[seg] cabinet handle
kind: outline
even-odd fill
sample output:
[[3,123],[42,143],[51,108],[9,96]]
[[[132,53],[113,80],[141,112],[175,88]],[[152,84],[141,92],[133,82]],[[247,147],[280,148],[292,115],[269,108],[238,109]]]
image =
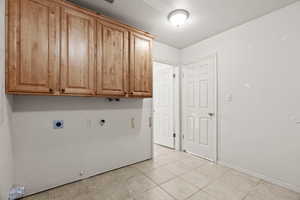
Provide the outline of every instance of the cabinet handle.
[[65,89],[63,87],[61,90],[62,93],[65,93]]
[[52,93],[53,93],[54,90],[51,88],[49,88],[49,92]]

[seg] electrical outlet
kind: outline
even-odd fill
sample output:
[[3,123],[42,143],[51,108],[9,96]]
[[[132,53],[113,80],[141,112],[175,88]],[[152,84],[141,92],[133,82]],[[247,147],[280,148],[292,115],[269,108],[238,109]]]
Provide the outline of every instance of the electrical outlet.
[[229,94],[227,94],[225,98],[226,100],[226,102],[231,103],[233,100],[233,96],[230,92]]
[[63,129],[64,127],[64,120],[54,120],[53,123],[53,129]]
[[134,129],[135,127],[135,118],[131,118],[131,128]]
[[106,124],[106,120],[104,119],[100,119],[98,122],[101,127],[102,127]]

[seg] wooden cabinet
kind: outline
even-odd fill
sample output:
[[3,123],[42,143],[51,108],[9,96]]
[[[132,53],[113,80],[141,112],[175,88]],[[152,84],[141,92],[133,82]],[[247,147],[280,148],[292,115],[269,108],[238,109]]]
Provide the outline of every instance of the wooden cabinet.
[[91,95],[95,94],[95,44],[94,40],[95,36],[95,19],[92,17],[83,13],[67,8],[62,8],[62,18],[61,27],[62,27],[61,36],[61,93],[67,94],[80,95]]
[[10,94],[90,96],[125,97],[152,97],[152,58],[151,53],[153,37],[149,34],[120,23],[62,0],[7,0],[7,42],[6,55],[7,59],[6,68],[6,91]]
[[97,24],[97,94],[102,95],[123,96],[127,95],[128,91],[128,68],[129,56],[128,52],[129,44],[128,45],[129,37],[128,30],[112,24],[99,21]]
[[152,45],[152,39],[149,38],[137,33],[132,32],[130,40],[131,40],[130,53],[130,95],[133,96],[152,97],[152,57],[151,53]]
[[59,65],[59,58],[58,54],[59,42],[59,8],[57,5],[45,0],[8,0],[8,11],[9,17],[7,23],[7,55],[7,90],[11,92],[30,93],[51,93],[56,89],[57,76],[57,72]]

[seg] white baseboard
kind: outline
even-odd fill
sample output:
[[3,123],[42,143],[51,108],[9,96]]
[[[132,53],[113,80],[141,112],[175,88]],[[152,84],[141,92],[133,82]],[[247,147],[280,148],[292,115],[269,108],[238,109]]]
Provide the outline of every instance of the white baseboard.
[[285,182],[281,180],[258,173],[248,169],[246,169],[239,167],[233,165],[222,161],[218,161],[217,163],[224,166],[231,168],[249,175],[255,177],[259,178],[265,181],[269,182],[273,184],[278,185],[287,189],[291,190],[295,192],[300,193],[300,186],[298,186],[291,184]]

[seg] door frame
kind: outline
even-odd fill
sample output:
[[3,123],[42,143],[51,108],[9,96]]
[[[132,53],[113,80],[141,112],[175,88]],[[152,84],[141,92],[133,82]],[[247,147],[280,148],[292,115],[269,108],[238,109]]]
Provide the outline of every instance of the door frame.
[[218,93],[219,87],[218,83],[219,83],[218,62],[218,56],[217,52],[201,57],[197,58],[197,59],[191,62],[183,63],[182,64],[180,68],[180,89],[179,93],[180,99],[180,138],[179,147],[180,145],[180,151],[184,151],[183,144],[183,91],[183,68],[184,66],[199,63],[203,60],[208,59],[214,59],[215,64],[214,68],[215,78],[214,83],[215,81],[215,87],[214,91],[215,95],[215,114],[216,118],[215,125],[215,145],[213,155],[213,157],[211,161],[216,162],[218,161],[219,149],[219,125],[220,127],[219,120],[219,102]]
[[[175,74],[175,78],[173,78],[173,91],[174,89],[173,95],[174,99],[173,108],[173,130],[176,135],[176,137],[174,139],[174,149],[180,151],[181,151],[181,147],[180,143],[181,143],[180,116],[180,66],[175,64],[170,63],[165,61],[157,60],[154,59],[153,62],[153,68],[156,62],[157,63],[168,65],[172,67],[173,69],[173,73]],[[152,139],[151,143],[154,144],[154,127],[153,129],[154,123],[154,99],[152,102]],[[153,148],[152,150],[152,155],[153,153]]]

